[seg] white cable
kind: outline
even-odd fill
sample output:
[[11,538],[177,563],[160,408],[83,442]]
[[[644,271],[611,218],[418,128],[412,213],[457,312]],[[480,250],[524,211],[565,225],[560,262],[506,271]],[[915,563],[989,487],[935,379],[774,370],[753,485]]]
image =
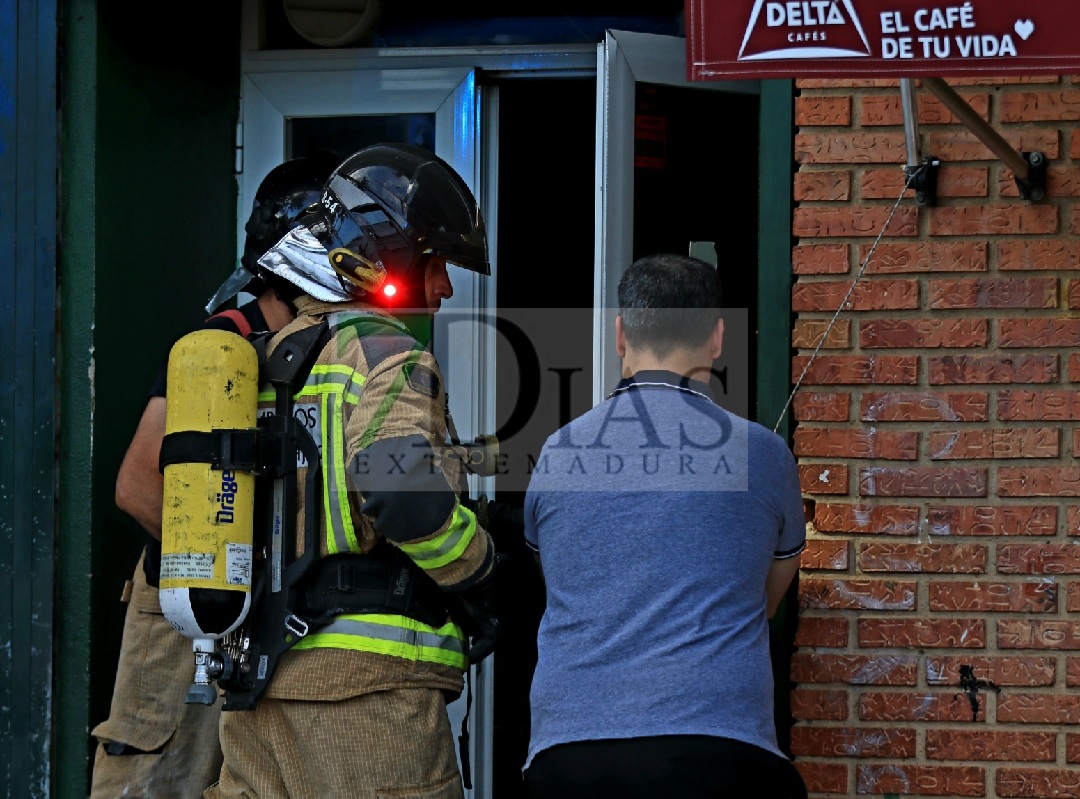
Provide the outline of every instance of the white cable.
[[880,241],[903,199],[905,192],[909,189],[917,174],[926,167],[924,166],[910,172],[906,183],[886,220],[849,288],[839,307],[823,333],[814,351],[811,355],[794,386],[785,404],[773,429],[774,434],[778,431],[781,423],[811,365],[818,354],[826,339],[870,261]]

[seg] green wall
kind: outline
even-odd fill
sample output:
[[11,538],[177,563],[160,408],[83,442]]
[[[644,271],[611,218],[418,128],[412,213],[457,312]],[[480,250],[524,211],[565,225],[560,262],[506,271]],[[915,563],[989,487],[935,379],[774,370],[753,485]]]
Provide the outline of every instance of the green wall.
[[142,410],[146,393],[173,340],[206,317],[201,308],[215,287],[234,268],[236,244],[235,132],[239,113],[240,4],[140,6],[109,0],[95,4],[66,0],[64,29],[63,246],[61,258],[62,438],[59,588],[63,606],[58,631],[62,655],[58,684],[57,797],[85,797],[93,746],[88,731],[108,715],[125,607],[117,600],[142,550],[142,530],[113,504],[115,475]]

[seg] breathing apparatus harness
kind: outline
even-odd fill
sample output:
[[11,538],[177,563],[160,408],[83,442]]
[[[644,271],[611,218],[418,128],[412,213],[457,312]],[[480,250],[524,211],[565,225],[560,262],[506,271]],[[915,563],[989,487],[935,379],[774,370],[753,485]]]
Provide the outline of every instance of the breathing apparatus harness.
[[317,501],[307,501],[302,532],[303,554],[297,556],[297,453],[306,458],[305,496],[315,498],[321,490],[321,453],[308,431],[293,415],[294,397],[302,388],[319,355],[333,333],[326,319],[319,324],[288,335],[267,356],[268,333],[251,337],[259,360],[259,381],[274,388],[275,413],[258,418],[256,428],[171,433],[163,440],[159,468],[176,463],[209,463],[213,469],[246,471],[257,476],[251,607],[241,626],[216,641],[214,651],[196,651],[196,676],[184,701],[212,705],[217,696],[210,682],[216,682],[225,694],[225,710],[252,710],[266,689],[282,654],[307,635],[344,613],[394,612],[436,627],[447,621],[451,598],[394,546],[382,541],[369,553],[319,556]]

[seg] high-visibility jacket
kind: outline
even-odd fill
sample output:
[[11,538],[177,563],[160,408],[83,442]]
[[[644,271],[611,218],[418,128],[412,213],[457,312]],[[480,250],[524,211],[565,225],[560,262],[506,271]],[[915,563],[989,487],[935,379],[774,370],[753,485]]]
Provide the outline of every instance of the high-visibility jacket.
[[[328,319],[332,333],[295,400],[294,415],[312,435],[321,452],[321,491],[317,498],[303,495],[307,464],[299,455],[297,531],[303,530],[306,504],[317,501],[321,555],[366,554],[385,537],[447,592],[461,591],[487,577],[494,561],[494,544],[471,510],[457,502],[461,459],[446,443],[446,397],[441,371],[432,354],[413,338],[406,327],[383,311],[361,304],[328,304],[302,297],[297,303],[300,316],[271,340],[269,350],[286,335]],[[341,698],[388,687],[425,686],[460,693],[468,643],[460,627],[450,619],[435,627],[395,613],[344,614],[303,638],[283,656],[266,694],[278,698],[311,699]],[[419,483],[411,485],[400,461],[420,450],[425,454],[424,469],[412,468]],[[260,413],[273,409],[274,395],[267,387],[260,395]],[[393,512],[370,512],[389,503]],[[380,505],[376,487],[388,498]]]

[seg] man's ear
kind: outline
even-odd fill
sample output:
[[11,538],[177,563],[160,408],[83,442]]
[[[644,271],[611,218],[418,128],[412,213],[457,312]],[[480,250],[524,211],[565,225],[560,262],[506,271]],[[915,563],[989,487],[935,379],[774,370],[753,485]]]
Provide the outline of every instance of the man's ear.
[[713,360],[719,358],[722,352],[724,325],[723,318],[718,320],[709,340],[710,354]]
[[615,344],[617,355],[621,358],[625,357],[626,347],[626,339],[621,316],[620,314],[615,317]]

